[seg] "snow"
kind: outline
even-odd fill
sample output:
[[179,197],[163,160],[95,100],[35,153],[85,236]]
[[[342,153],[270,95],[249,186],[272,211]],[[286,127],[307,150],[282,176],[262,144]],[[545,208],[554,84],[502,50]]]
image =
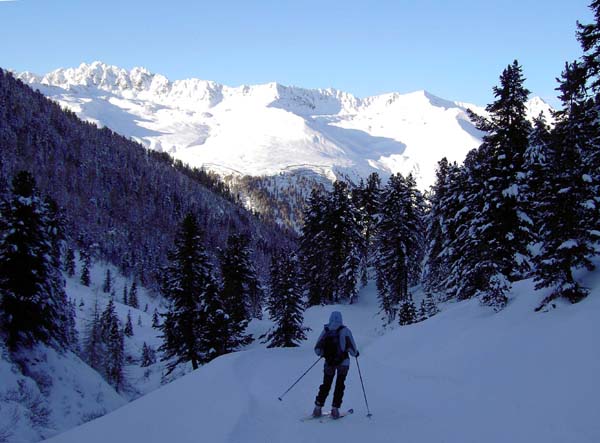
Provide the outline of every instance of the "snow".
[[[101,291],[107,269],[110,269],[116,291],[115,310],[124,326],[129,311],[131,312],[134,333],[133,337],[125,337],[125,354],[131,359],[125,368],[127,384],[125,391],[117,393],[99,374],[72,352],[60,353],[41,344],[16,358],[28,362],[26,375],[0,342],[0,442],[33,442],[52,436],[110,412],[139,397],[161,387],[164,364],[159,362],[144,369],[138,365],[144,342],[155,349],[162,343],[157,331],[151,327],[153,310],[161,305],[162,299],[154,298],[142,288],[138,288],[139,310],[121,304],[123,287],[131,288],[132,280],[124,277],[112,266],[96,262],[90,270],[91,284],[89,288],[79,283],[81,264],[77,263],[75,277],[66,279],[66,295],[76,302],[76,322],[81,347],[85,334],[86,326],[92,315],[94,304],[98,303],[100,313],[109,301],[109,295]],[[191,368],[181,368],[165,382],[191,370]],[[148,311],[143,311],[147,303]]]
[[[444,155],[450,161],[462,162],[468,151],[480,145],[482,135],[469,120],[466,111],[470,109],[485,115],[485,109],[473,105],[445,100],[423,90],[405,94],[391,93],[361,99],[345,92],[332,89],[307,89],[271,83],[233,88],[210,81],[195,79],[170,81],[160,74],[153,74],[143,68],[135,68],[130,71],[98,62],[67,69],[59,69],[43,76],[26,73],[18,75],[22,80],[78,114],[81,118],[108,127],[153,149],[167,152],[191,166],[206,167],[224,175],[230,174],[262,176],[297,170],[314,171],[330,179],[341,176],[353,178],[364,177],[375,171],[386,177],[393,173],[414,174],[421,189],[425,189],[434,183],[437,163]],[[541,109],[543,101],[533,99],[531,103]]]
[[558,247],[559,250],[564,249],[569,249],[576,248],[578,245],[577,241],[572,239],[564,242]]
[[517,184],[512,184],[512,185],[502,191],[502,195],[505,197],[518,197],[519,193],[519,188]]
[[[600,272],[586,274],[583,285],[593,288],[589,297],[576,305],[560,302],[537,314],[533,310],[548,293],[535,290],[533,281],[515,282],[507,308],[497,314],[474,300],[444,305],[441,313],[424,322],[404,327],[381,327],[373,284],[363,290],[358,304],[310,308],[305,314],[305,323],[312,328],[308,341],[298,348],[268,349],[256,342],[246,351],[223,356],[196,371],[105,416],[49,440],[54,443],[143,441],[148,442],[288,442],[339,441],[350,442],[456,442],[600,442],[597,400],[599,394],[600,350],[595,340],[600,335]],[[348,378],[343,408],[353,407],[356,413],[340,422],[300,422],[300,418],[310,413],[321,377],[320,363],[280,401],[276,400],[316,359],[311,347],[332,310],[340,310],[353,333],[361,353],[360,364],[373,419],[368,419],[356,366],[353,360]],[[251,323],[251,330],[256,333],[268,329],[269,321],[263,320]]]

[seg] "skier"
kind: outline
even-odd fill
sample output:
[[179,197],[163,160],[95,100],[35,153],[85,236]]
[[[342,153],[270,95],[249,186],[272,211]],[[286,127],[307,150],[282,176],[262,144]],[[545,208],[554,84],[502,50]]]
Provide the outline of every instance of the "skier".
[[318,339],[314,349],[317,355],[325,358],[323,382],[320,386],[318,394],[315,401],[315,407],[313,411],[313,416],[318,417],[322,415],[322,408],[328,395],[335,376],[337,371],[337,376],[332,404],[331,416],[335,419],[340,417],[339,409],[341,405],[345,387],[345,380],[349,370],[350,361],[349,354],[355,357],[360,356],[351,332],[349,328],[343,325],[342,314],[337,311],[333,311],[330,316],[329,323],[324,325],[324,329]]

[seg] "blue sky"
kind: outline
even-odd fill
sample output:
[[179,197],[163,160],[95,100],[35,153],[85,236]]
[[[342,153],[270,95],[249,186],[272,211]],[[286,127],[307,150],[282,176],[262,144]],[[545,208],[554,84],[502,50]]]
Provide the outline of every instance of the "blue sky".
[[143,1],[133,0],[26,0],[0,1],[0,67],[44,73],[59,67],[70,67],[97,60],[127,68],[144,66],[171,79],[197,77],[233,86],[276,81],[284,84],[308,87],[332,87],[353,93],[361,97],[392,91],[404,92],[425,89],[444,98],[484,104],[492,100],[492,90],[503,68],[515,58],[523,65],[528,89],[555,104],[555,81],[566,61],[580,56],[580,49],[575,37],[576,20],[591,22],[592,16],[587,7],[589,0],[348,0],[246,1],[218,0],[208,2],[196,0]]

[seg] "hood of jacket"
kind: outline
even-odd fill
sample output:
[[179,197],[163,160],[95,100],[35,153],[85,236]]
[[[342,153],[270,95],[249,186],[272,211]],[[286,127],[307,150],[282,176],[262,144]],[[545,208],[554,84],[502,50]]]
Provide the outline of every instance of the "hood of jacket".
[[333,311],[330,316],[329,321],[330,322],[326,325],[329,330],[333,330],[338,328],[343,325],[343,321],[341,312],[337,311]]

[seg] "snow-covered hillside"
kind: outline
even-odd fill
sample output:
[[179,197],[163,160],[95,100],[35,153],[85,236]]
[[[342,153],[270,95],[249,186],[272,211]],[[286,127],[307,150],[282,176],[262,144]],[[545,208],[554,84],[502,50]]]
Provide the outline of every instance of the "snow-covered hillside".
[[[331,179],[341,174],[350,177],[365,176],[374,170],[385,176],[397,172],[416,174],[421,189],[433,184],[436,162],[445,156],[451,161],[461,162],[468,151],[479,144],[481,135],[467,118],[466,109],[485,112],[476,106],[444,100],[422,90],[407,94],[392,93],[361,99],[347,93],[331,89],[310,90],[273,83],[251,86],[229,87],[210,81],[195,79],[171,81],[159,74],[153,74],[143,68],[135,68],[130,71],[98,62],[69,69],[60,69],[43,76],[26,73],[19,74],[20,79],[77,113],[82,118],[109,127],[119,133],[129,136],[154,149],[166,151],[192,166],[205,166],[222,174],[269,175],[292,170],[307,169],[320,173]],[[531,113],[537,115],[541,110],[548,112],[549,106],[536,97],[531,103]]]
[[[162,298],[150,296],[144,288],[138,288],[139,310],[122,303],[123,287],[130,288],[132,281],[119,275],[114,267],[96,263],[91,270],[91,283],[89,287],[80,284],[78,275],[67,279],[66,293],[76,304],[76,323],[79,336],[79,347],[83,349],[95,307],[102,313],[111,295],[102,291],[106,270],[110,269],[112,273],[112,283],[115,290],[115,309],[121,323],[125,325],[128,313],[132,317],[133,335],[125,338],[125,387],[119,393],[77,355],[71,352],[62,353],[41,344],[30,350],[11,356],[0,340],[0,442],[30,442],[37,441],[67,430],[119,408],[130,401],[156,389],[161,386],[164,364],[159,362],[146,367],[139,366],[144,343],[156,350],[162,341],[157,330],[151,326],[154,309],[159,308]],[[191,369],[183,366],[171,379]]]
[[[559,303],[545,312],[535,313],[534,309],[545,294],[534,290],[530,280],[515,284],[508,308],[497,314],[473,300],[445,305],[442,313],[419,324],[383,330],[380,325],[374,286],[363,290],[359,303],[353,305],[314,307],[306,312],[305,323],[313,328],[309,338],[299,349],[268,349],[256,344],[249,350],[223,356],[194,372],[110,414],[50,440],[55,443],[96,442],[239,442],[396,442],[400,441],[429,443],[450,442],[475,443],[600,442],[597,400],[599,395],[600,351],[596,341],[600,334],[600,272],[589,274],[585,285],[593,288],[589,297],[577,305]],[[355,361],[348,376],[344,408],[353,407],[357,413],[340,421],[300,422],[300,418],[310,413],[321,375],[320,368],[315,368],[279,403],[278,396],[316,360],[311,346],[332,309],[341,309],[346,323],[352,328],[361,353],[360,364],[373,417],[368,419]],[[264,320],[251,326],[258,332],[269,326]]]

